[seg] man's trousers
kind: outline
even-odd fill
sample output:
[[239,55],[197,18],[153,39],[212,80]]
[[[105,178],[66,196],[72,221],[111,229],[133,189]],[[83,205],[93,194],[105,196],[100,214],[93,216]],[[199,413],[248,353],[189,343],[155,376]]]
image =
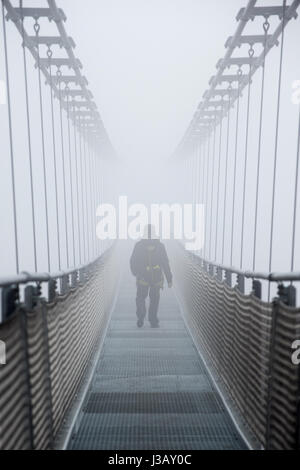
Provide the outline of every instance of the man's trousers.
[[157,315],[158,311],[160,296],[160,292],[161,286],[149,285],[142,285],[137,282],[137,293],[136,297],[137,315],[138,319],[144,320],[146,316],[146,299],[149,294],[150,302],[148,313],[148,318],[151,324],[158,324],[158,319]]

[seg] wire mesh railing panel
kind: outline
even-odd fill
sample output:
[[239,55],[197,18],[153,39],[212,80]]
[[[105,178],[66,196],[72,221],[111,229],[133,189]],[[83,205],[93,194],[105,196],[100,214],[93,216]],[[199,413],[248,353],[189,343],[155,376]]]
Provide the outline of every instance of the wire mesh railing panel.
[[30,413],[29,388],[27,364],[25,353],[24,319],[22,311],[18,311],[7,321],[4,328],[1,327],[1,337],[6,345],[6,365],[0,369],[0,449],[12,449],[16,448],[24,450],[29,449],[31,445],[31,426]]
[[46,317],[46,311],[42,305],[37,307],[31,312],[24,311],[26,326],[26,330],[27,342],[25,346],[28,359],[28,369],[30,385],[30,399],[32,419],[31,425],[32,431],[32,439],[33,447],[37,449],[43,449],[47,448],[52,439],[52,428],[50,384],[49,370],[48,349]]
[[296,444],[300,449],[299,428],[299,416],[300,412],[299,408],[300,396],[300,378],[299,365],[294,365],[291,359],[291,345],[300,338],[300,309],[290,308],[279,301],[275,301],[274,306],[273,337],[272,342],[271,373],[270,400],[270,422],[268,433],[271,449],[288,449],[293,448]]
[[52,448],[64,421],[67,412],[75,397],[92,358],[104,334],[116,286],[118,270],[117,265],[116,248],[113,247],[87,268],[86,267],[80,282],[69,286],[62,295],[56,295],[50,303],[41,298],[32,310],[25,309],[25,305],[10,316],[0,327],[1,338],[6,343],[7,353],[7,364],[1,368],[0,397],[0,410],[1,422],[0,449],[47,449]]
[[176,283],[185,311],[187,321],[199,348],[208,360],[243,419],[259,444],[265,448],[278,449],[292,449],[299,448],[299,414],[300,384],[299,367],[292,363],[292,343],[300,338],[300,310],[286,305],[276,298],[272,303],[263,302],[252,294],[246,295],[239,291],[237,286],[233,287],[197,262],[197,257],[193,256],[177,243],[172,243],[170,251]]

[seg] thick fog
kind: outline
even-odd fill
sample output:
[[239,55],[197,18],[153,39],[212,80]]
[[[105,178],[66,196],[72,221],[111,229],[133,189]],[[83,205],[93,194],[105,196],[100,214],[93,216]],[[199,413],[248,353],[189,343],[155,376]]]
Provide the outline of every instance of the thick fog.
[[[63,9],[67,17],[66,30],[76,43],[75,54],[81,61],[103,121],[115,151],[115,160],[110,163],[107,157],[97,163],[97,171],[103,172],[103,202],[117,202],[119,195],[128,195],[129,201],[135,203],[181,203],[202,202],[200,180],[193,184],[193,178],[200,169],[195,160],[181,161],[174,154],[208,85],[210,77],[216,73],[216,62],[225,55],[224,45],[228,37],[233,35],[237,25],[235,17],[240,9],[246,5],[246,0],[150,0],[58,0],[56,4]],[[276,190],[273,270],[290,271],[292,224],[299,106],[292,103],[293,83],[300,78],[300,25],[299,19],[288,24],[285,37]],[[31,271],[33,267],[28,156],[21,37],[10,21],[7,25],[14,147],[16,167],[18,230],[21,270]],[[267,271],[270,241],[269,234],[272,188],[280,47],[275,47],[267,57],[258,233],[257,270]],[[15,273],[14,254],[9,143],[7,105],[1,104],[0,110],[1,145],[0,200],[1,226],[0,236],[1,276]],[[32,135],[39,271],[46,271],[44,202],[42,190],[41,139],[37,87],[37,75],[32,58],[28,56],[29,85],[32,122]],[[261,71],[257,71],[253,81],[250,121],[246,203],[245,255],[243,269],[252,269],[254,206],[258,137]],[[241,213],[241,199],[243,179],[247,94],[245,89],[241,103],[241,116],[237,176],[236,232],[234,238],[233,264],[239,268]],[[51,247],[55,253],[55,218],[51,184],[51,140],[48,95],[44,86],[46,151],[50,185],[49,194],[51,229]],[[234,144],[235,112],[233,107],[230,129],[227,210],[225,233],[226,247],[230,244]],[[221,162],[220,217],[223,213],[225,145],[224,139]],[[0,62],[0,80],[5,83],[5,73],[3,43],[3,26],[1,21]],[[247,26],[247,34],[263,34],[262,19],[260,32],[257,22]],[[46,0],[24,1],[24,6],[46,6]],[[221,261],[219,245],[217,252],[217,261],[230,262],[228,249]],[[55,26],[42,19],[40,23],[52,33]],[[296,249],[296,269],[300,271],[300,250]],[[209,163],[208,176],[212,181],[212,165]],[[33,20],[26,20],[26,27],[32,28]],[[247,45],[239,51],[247,54]],[[69,196],[68,211],[73,206]],[[206,244],[203,254],[209,257]],[[298,222],[297,235],[299,240],[300,228]]]

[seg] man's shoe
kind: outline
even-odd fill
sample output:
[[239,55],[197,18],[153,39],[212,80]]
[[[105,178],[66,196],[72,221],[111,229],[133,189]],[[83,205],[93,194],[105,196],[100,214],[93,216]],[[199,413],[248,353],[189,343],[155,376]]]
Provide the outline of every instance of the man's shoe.
[[142,319],[138,319],[137,324],[137,325],[139,328],[143,327],[144,323],[144,320]]
[[151,328],[159,328],[159,322],[158,321],[156,322],[150,322]]

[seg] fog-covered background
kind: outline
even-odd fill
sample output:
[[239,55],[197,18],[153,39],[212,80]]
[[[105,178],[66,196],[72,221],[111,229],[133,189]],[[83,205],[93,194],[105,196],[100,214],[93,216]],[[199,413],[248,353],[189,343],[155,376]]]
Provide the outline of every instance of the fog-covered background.
[[[76,43],[75,55],[81,60],[105,126],[115,149],[117,160],[111,164],[107,161],[99,162],[97,171],[102,171],[104,180],[104,202],[114,202],[118,195],[128,195],[131,202],[192,202],[193,197],[201,202],[201,183],[192,191],[192,177],[198,167],[190,168],[189,173],[184,173],[186,166],[171,158],[181,139],[212,76],[216,71],[215,64],[225,54],[224,43],[236,30],[236,13],[247,4],[246,0],[99,0],[58,0],[56,4],[63,9],[67,17],[66,30]],[[274,270],[290,271],[290,264],[298,116],[299,107],[292,103],[292,82],[300,78],[300,19],[289,24],[286,31],[280,124],[274,236]],[[10,21],[7,26],[13,117],[13,132],[16,169],[18,226],[18,236],[20,247],[20,269],[29,271],[33,270],[32,233],[28,156],[21,37]],[[277,98],[279,56],[280,48],[274,48],[267,58],[265,105],[258,232],[259,239],[257,270],[268,271],[269,239]],[[0,276],[15,273],[12,215],[10,161],[6,105],[0,105],[1,153],[0,187],[1,191]],[[28,56],[32,126],[35,201],[37,218],[38,271],[46,270],[44,201],[41,185],[42,166],[37,87],[37,72],[32,59]],[[251,112],[246,207],[245,255],[243,268],[250,269],[252,262],[255,172],[257,157],[261,71],[254,77]],[[247,91],[241,103],[241,115],[237,186],[236,227],[233,264],[239,266],[242,180],[244,160],[244,143]],[[49,92],[44,86],[47,169],[49,173],[49,197],[51,228],[51,249],[54,257],[53,268],[56,263],[55,253],[56,235],[52,182],[51,143],[49,107]],[[228,206],[225,231],[227,247],[230,241],[233,169],[234,133],[235,121],[232,117],[228,186]],[[2,23],[0,21],[0,80],[5,80]],[[263,34],[262,22],[250,24],[245,33]],[[220,212],[223,213],[222,198],[224,191],[224,147],[221,169]],[[44,35],[55,32],[55,25],[41,19]],[[46,6],[46,0],[24,1],[24,6]],[[296,250],[296,268],[300,271],[300,249]],[[72,201],[68,193],[68,211],[71,211]],[[34,23],[29,19],[26,25],[30,29]],[[228,253],[226,249],[225,263],[229,262]],[[297,235],[299,240],[300,229],[298,224]]]

